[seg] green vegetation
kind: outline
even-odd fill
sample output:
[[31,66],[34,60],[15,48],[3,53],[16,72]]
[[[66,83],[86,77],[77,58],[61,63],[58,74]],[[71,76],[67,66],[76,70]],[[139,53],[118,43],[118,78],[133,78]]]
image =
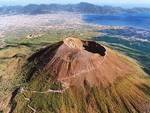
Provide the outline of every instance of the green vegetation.
[[[83,87],[79,88],[75,86],[68,89],[62,93],[36,93],[31,91],[36,91],[41,92],[46,91],[49,89],[55,90],[59,90],[63,89],[63,84],[55,80],[53,76],[44,72],[38,71],[39,72],[30,73],[33,68],[35,67],[36,63],[35,61],[30,62],[26,62],[27,58],[38,49],[42,47],[59,41],[66,37],[71,36],[80,37],[83,39],[93,37],[98,33],[91,31],[93,30],[86,30],[80,29],[76,31],[72,30],[68,30],[50,31],[43,35],[42,36],[28,39],[26,38],[14,39],[12,38],[5,41],[7,45],[5,48],[0,49],[0,96],[4,98],[17,87],[23,87],[26,91],[17,94],[12,103],[14,109],[13,113],[29,113],[34,111],[30,107],[34,108],[38,113],[130,113],[142,113],[143,109],[147,109],[143,106],[145,101],[145,100],[149,100],[150,96],[150,79],[142,76],[140,78],[132,76],[123,80],[119,79],[112,85],[108,88],[102,88],[94,86],[92,87],[87,84]],[[141,51],[135,45],[133,48],[128,45],[128,42],[120,42],[127,46],[116,44],[119,42],[113,42],[112,37],[106,37],[100,40],[108,43],[104,45],[111,47],[124,53],[138,60],[146,67],[143,67],[149,70],[146,66],[149,66],[148,62],[146,62],[150,60],[149,54],[145,55],[145,50]],[[27,79],[32,73],[32,77],[28,82]],[[141,105],[135,104],[140,102]],[[150,50],[146,49],[147,53]],[[1,110],[0,113],[4,113]],[[118,39],[122,41],[124,40]],[[140,56],[144,56],[141,58]]]
[[31,38],[25,38],[25,36],[21,38],[9,38],[9,37],[4,41],[8,44],[25,44],[31,46],[31,44],[36,45],[51,43],[57,42],[62,40],[67,37],[73,36],[75,37],[79,37],[83,39],[89,39],[93,36],[96,36],[97,34],[97,32],[93,32],[94,29],[92,28],[80,28],[82,29],[74,30],[75,29],[55,30],[57,29],[48,31],[47,32],[40,36],[35,37]]
[[102,41],[104,45],[105,44],[113,49],[118,50],[118,51],[124,53],[122,54],[126,54],[126,55],[131,57],[132,58],[136,59],[145,71],[149,74],[150,74],[150,63],[147,61],[150,61],[150,43],[148,42],[134,41],[122,39],[118,37],[104,36],[102,37],[101,37],[95,39],[94,37],[94,40],[100,41],[102,44]]
[[[14,113],[23,113],[32,112],[32,110],[27,106],[29,105],[33,107],[38,113],[69,113],[92,113],[90,112],[97,113],[101,112],[104,113],[130,113],[128,112],[142,113],[142,110],[139,105],[135,104],[139,101],[139,99],[143,100],[147,100],[150,96],[150,95],[144,87],[143,90],[145,89],[145,93],[148,95],[142,96],[142,93],[141,88],[145,85],[135,87],[135,83],[136,84],[138,85],[137,81],[139,81],[138,78],[132,77],[129,78],[124,80],[119,80],[113,85],[109,88],[103,89],[105,88],[91,87],[87,86],[86,88],[81,88],[79,89],[75,87],[71,87],[73,88],[67,90],[63,93],[46,93],[44,94],[29,92],[33,90],[44,91],[51,87],[56,87],[53,89],[60,89],[61,84],[50,80],[51,76],[49,74],[49,80],[45,75],[45,74],[40,75],[31,81],[29,83],[27,87],[26,85],[26,89],[28,89],[28,91],[21,94],[21,93],[16,96],[15,100],[17,103],[17,105],[14,111]],[[29,101],[25,100],[25,98],[29,98],[31,100]],[[138,92],[138,94],[136,93],[134,92]],[[142,106],[142,102],[141,100],[141,104]],[[140,95],[140,98],[136,98],[139,97]],[[147,86],[146,83],[145,86]]]
[[[19,34],[15,34],[16,32],[9,34],[6,35],[6,39],[5,41],[6,45],[4,48],[0,48],[0,98],[1,96],[0,101],[5,100],[4,103],[8,103],[8,100],[6,99],[8,96],[16,87],[25,86],[27,85],[26,80],[25,74],[27,70],[23,71],[22,72],[22,67],[25,63],[26,65],[26,60],[31,54],[35,52],[40,48],[44,46],[49,45],[55,42],[57,42],[69,36],[72,36],[84,38],[89,38],[92,36],[96,35],[97,33],[92,31],[92,27],[91,29],[81,29],[83,28],[76,30],[71,29],[61,30],[52,30],[48,31],[44,34],[43,35],[31,38],[26,38],[26,37],[30,30],[29,31],[19,30],[21,31],[17,33]],[[49,88],[56,89],[58,87],[62,88],[60,83],[49,84],[47,83],[48,81],[40,86],[39,81],[38,83],[35,79],[32,84],[30,84],[31,89],[37,88],[36,90],[40,89],[39,90],[39,91],[45,88],[45,90]],[[31,68],[35,65],[31,63],[27,68]],[[40,81],[43,83],[43,80]],[[35,86],[39,86],[40,87],[35,87]],[[0,109],[1,111],[1,107]]]
[[[20,73],[22,69],[21,69],[24,64],[25,61],[27,56],[31,54],[32,53],[28,47],[24,46],[6,46],[5,48],[1,48],[0,51],[0,98],[1,96],[0,101],[3,101],[4,103],[8,103],[8,95],[12,94],[10,93],[12,92],[17,88],[15,87],[19,87],[22,82],[20,81],[22,78],[22,76],[20,76]],[[1,107],[0,109],[1,111]],[[4,105],[5,107],[5,104]]]

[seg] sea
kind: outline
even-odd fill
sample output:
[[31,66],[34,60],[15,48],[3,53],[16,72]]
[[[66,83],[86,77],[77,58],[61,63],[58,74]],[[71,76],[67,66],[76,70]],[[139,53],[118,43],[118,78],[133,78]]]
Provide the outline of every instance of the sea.
[[136,60],[146,72],[150,75],[150,14],[146,14],[144,13],[142,14],[119,14],[105,15],[95,14],[83,15],[83,20],[87,22],[88,23],[90,23],[98,25],[117,26],[125,26],[128,28],[126,29],[119,29],[121,30],[113,29],[115,30],[111,29],[101,30],[97,32],[101,32],[105,34],[104,36],[100,36],[94,37],[92,39],[97,41],[100,43],[102,43],[112,47],[112,48],[121,52]]
[[84,15],[83,18],[86,22],[88,22],[96,24],[105,25],[120,26],[134,27],[138,28],[149,29],[150,31],[150,12],[149,14],[147,13],[140,13],[136,14],[114,14],[110,15],[109,13],[109,15],[93,14]]

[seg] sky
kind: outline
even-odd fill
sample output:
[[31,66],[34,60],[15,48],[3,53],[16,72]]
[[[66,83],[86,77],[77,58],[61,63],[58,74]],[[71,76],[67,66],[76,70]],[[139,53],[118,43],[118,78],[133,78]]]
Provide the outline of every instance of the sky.
[[0,6],[7,5],[26,5],[32,3],[36,4],[40,4],[44,3],[45,4],[56,3],[65,4],[72,3],[87,2],[100,5],[109,5],[114,6],[129,7],[150,7],[150,0],[0,0]]

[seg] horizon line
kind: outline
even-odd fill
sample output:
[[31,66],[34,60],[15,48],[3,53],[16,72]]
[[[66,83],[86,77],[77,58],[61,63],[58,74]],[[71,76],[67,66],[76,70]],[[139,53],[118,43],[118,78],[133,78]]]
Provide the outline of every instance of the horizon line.
[[112,7],[117,7],[126,9],[141,8],[150,8],[150,7],[148,4],[145,5],[148,5],[149,7],[145,6],[144,5],[146,4],[142,4],[141,6],[135,6],[140,4],[128,4],[124,5],[124,7],[120,5],[112,4],[113,5],[109,4],[99,4],[87,2],[80,2],[78,3],[30,3],[22,5],[20,4],[18,4],[14,5],[16,4],[12,5],[7,4],[9,5],[0,5],[0,7],[8,7],[19,6],[24,7],[30,5],[49,5],[53,4],[60,5],[75,5],[79,4],[84,3],[90,4],[103,7],[105,6]]

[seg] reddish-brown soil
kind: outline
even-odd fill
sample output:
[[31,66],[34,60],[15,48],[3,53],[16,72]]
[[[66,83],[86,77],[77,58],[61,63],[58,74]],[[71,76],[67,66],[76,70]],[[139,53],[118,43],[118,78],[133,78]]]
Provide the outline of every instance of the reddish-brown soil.
[[16,99],[17,105],[13,113],[27,113],[32,110],[34,112],[43,113],[56,111],[56,113],[150,113],[150,80],[148,77],[144,76],[145,74],[138,64],[133,60],[117,52],[95,42],[91,41],[85,41],[75,38],[69,37],[60,42],[53,44],[42,49],[37,52],[30,57],[27,62],[24,75],[27,76],[27,86],[21,90],[22,94],[17,95]]
[[41,70],[46,70],[50,75],[54,76],[56,80],[64,82],[70,85],[81,85],[86,81],[91,85],[95,85],[99,86],[106,87],[112,84],[115,80],[120,79],[123,77],[132,76],[136,75],[137,71],[137,70],[134,63],[134,66],[133,63],[128,60],[128,59],[114,51],[110,50],[110,49],[92,41],[83,41],[79,39],[69,37],[58,43],[50,46],[41,50],[37,53],[31,56],[29,59],[30,60],[36,59],[37,61],[38,68]]

